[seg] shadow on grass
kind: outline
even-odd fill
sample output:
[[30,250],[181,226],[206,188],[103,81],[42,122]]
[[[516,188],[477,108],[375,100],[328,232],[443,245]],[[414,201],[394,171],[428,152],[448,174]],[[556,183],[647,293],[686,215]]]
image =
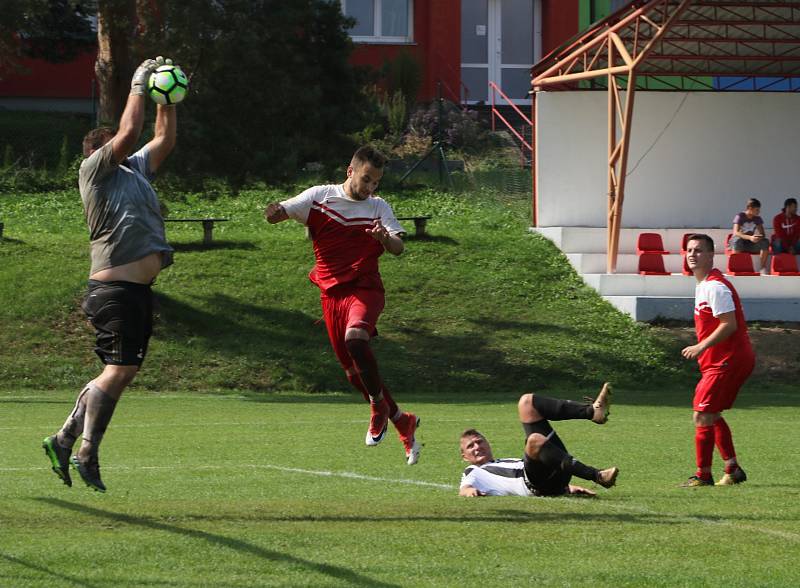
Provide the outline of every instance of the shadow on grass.
[[408,234],[402,238],[404,242],[428,242],[453,246],[459,245],[459,241],[447,236],[426,234],[424,235],[418,236],[414,234]]
[[205,244],[201,242],[192,242],[186,243],[170,241],[170,244],[176,252],[180,253],[215,250],[244,250],[248,251],[260,249],[255,243],[247,241],[234,241],[218,240],[209,244]]
[[[579,365],[600,365],[613,383],[615,374],[635,374],[643,372],[634,360],[622,356],[611,346],[604,347],[604,335],[588,329],[533,321],[473,320],[474,328],[453,334],[440,334],[432,324],[392,325],[392,337],[377,337],[372,344],[385,382],[400,403],[409,396],[421,401],[476,404],[489,401],[514,400],[521,393],[538,391],[552,396],[578,399],[584,394],[594,397],[601,382],[588,384],[583,380]],[[320,314],[312,315],[290,308],[247,303],[225,294],[196,295],[196,301],[182,301],[159,292],[160,314],[156,327],[160,338],[207,351],[210,357],[221,355],[243,367],[242,374],[231,377],[230,388],[245,392],[249,401],[292,402],[287,396],[258,394],[266,391],[289,390],[313,392],[347,392],[339,400],[326,396],[321,402],[363,402],[360,394],[351,389],[333,353]],[[689,408],[698,373],[653,369],[649,376],[614,387],[616,404]],[[584,350],[576,360],[540,361],[533,350],[531,361],[514,361],[485,334],[499,332],[511,339],[531,332],[570,340],[578,338],[595,343],[593,350]],[[751,381],[741,392],[735,408],[763,406],[799,406],[800,395],[769,393]],[[182,370],[181,366],[169,361],[163,369]],[[314,402],[313,398],[304,395],[301,402]]]
[[[166,341],[173,341],[205,350],[210,354],[224,355],[240,364],[244,359],[251,374],[261,366],[270,366],[269,373],[282,372],[277,377],[298,383],[299,389],[314,391],[345,389],[348,384],[330,347],[324,325],[319,322],[319,316],[312,316],[300,311],[245,303],[225,294],[197,295],[197,304],[181,301],[158,292],[159,314],[156,326],[159,337]],[[248,386],[234,381],[232,388],[273,390],[285,387],[271,375],[269,380],[261,382],[253,375]]]
[[71,576],[55,571],[41,565],[35,564],[19,558],[0,552],[0,559],[4,560],[10,563],[41,573],[52,578],[54,583],[58,583],[56,580],[90,588],[102,586],[97,584],[87,581],[84,577]]
[[247,554],[272,562],[283,563],[293,566],[301,566],[309,570],[359,586],[381,586],[385,587],[396,586],[358,573],[341,566],[319,563],[269,549],[238,539],[195,529],[186,528],[145,517],[114,512],[58,499],[41,497],[34,499],[52,506],[94,517],[108,519],[125,524],[188,537],[220,547]]
[[[249,304],[223,294],[198,296],[200,304],[193,305],[159,293],[160,306],[159,337],[207,349],[209,353],[222,354],[256,365],[269,363],[286,371],[286,378],[299,384],[299,390],[316,391],[351,390],[330,347],[324,324],[319,319],[296,310]],[[475,331],[444,335],[436,333],[435,327],[422,326],[396,330],[399,335],[390,339],[379,337],[375,339],[374,348],[384,380],[401,403],[405,391],[435,401],[444,394],[453,393],[452,399],[467,403],[498,394],[519,394],[526,391],[546,388],[549,381],[576,380],[574,366],[559,367],[515,364],[508,361],[505,353],[493,347],[488,338]],[[549,325],[526,325],[525,328],[560,329]],[[272,390],[280,388],[273,383],[256,389]],[[353,400],[362,402],[360,394],[353,391]]]
[[26,243],[24,240],[12,238],[4,236],[5,237],[0,238],[0,245],[5,244],[23,245]]
[[[244,524],[277,523],[289,523],[376,524],[412,522],[445,523],[517,523],[553,524],[603,522],[648,525],[683,525],[701,522],[720,524],[735,524],[762,523],[766,520],[786,522],[784,515],[766,519],[762,516],[750,516],[743,514],[732,516],[729,512],[724,515],[642,512],[587,512],[582,510],[549,512],[538,510],[508,509],[501,508],[484,512],[475,512],[471,509],[459,514],[435,513],[407,514],[304,514],[292,515],[251,512],[245,518],[239,515],[190,513],[178,518],[187,523],[240,523]],[[175,525],[175,518],[169,524],[150,518],[117,513],[52,498],[36,498],[41,501],[89,515],[108,518],[123,523],[185,535],[273,560],[301,564],[312,569],[333,567],[323,573],[351,581],[349,574],[357,575],[363,582],[374,582],[348,570],[307,561],[268,550],[237,539]],[[603,498],[573,497],[531,498],[538,508],[555,499],[561,507],[565,502],[600,502]],[[504,500],[489,497],[485,500]],[[376,586],[387,586],[376,582]]]

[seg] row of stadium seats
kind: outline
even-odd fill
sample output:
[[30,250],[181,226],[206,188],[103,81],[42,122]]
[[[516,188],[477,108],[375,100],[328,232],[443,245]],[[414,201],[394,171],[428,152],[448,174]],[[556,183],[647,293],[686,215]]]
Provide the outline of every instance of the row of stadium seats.
[[[653,233],[648,232],[644,233],[640,233],[637,239],[637,254],[648,253],[654,253],[669,254],[670,252],[664,249],[662,238],[659,233]],[[734,233],[728,233],[724,242],[724,251],[727,256],[734,252],[730,247],[730,242]],[[684,233],[682,239],[680,253],[686,254],[686,244],[693,233]],[[770,241],[770,251],[772,254],[772,238]]]
[[[664,249],[663,243],[660,233],[642,233],[637,237],[638,273],[642,275],[672,275],[665,270],[663,256],[671,253]],[[728,234],[725,243],[725,253],[727,257],[726,274],[736,276],[758,276],[762,274],[755,271],[751,253],[738,253],[731,251],[728,244],[733,234]],[[771,255],[770,274],[784,276],[800,276],[795,256],[787,253]],[[683,235],[681,246],[681,254],[683,258],[683,267],[682,274],[689,276],[693,275],[689,269],[686,260],[686,244],[692,233],[687,233]]]

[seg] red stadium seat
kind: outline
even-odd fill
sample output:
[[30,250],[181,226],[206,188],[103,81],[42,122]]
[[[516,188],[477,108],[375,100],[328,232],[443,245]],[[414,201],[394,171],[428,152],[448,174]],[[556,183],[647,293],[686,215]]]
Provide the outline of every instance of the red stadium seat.
[[660,234],[656,233],[640,233],[637,239],[637,254],[647,253],[668,254],[669,252],[664,249],[662,238]]
[[663,258],[660,253],[646,252],[641,254],[640,254],[638,262],[638,273],[642,275],[672,275],[665,270]]
[[771,275],[790,276],[800,276],[796,259],[794,255],[787,253],[781,253],[773,256],[771,262]]
[[686,233],[682,235],[681,249],[681,253],[685,254],[686,252],[686,246],[688,242],[690,236],[691,236],[695,233]]
[[734,252],[733,251],[730,247],[729,243],[733,236],[733,234],[732,233],[728,233],[725,240],[724,249],[726,255],[730,255]]
[[683,266],[682,273],[683,275],[692,276],[694,275],[688,265],[685,252],[684,253],[682,260],[683,258]]
[[747,253],[730,253],[728,257],[727,268],[727,274],[735,276],[760,276],[759,272],[754,271],[754,268],[751,254]]

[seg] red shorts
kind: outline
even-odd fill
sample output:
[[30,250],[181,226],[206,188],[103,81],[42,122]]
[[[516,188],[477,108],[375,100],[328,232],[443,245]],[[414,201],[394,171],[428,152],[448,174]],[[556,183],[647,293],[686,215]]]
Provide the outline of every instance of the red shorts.
[[741,387],[753,371],[754,365],[754,357],[749,357],[731,364],[723,368],[717,368],[701,372],[701,378],[696,387],[693,402],[693,410],[700,412],[717,413],[732,407]]
[[385,303],[383,290],[340,286],[335,288],[333,292],[322,293],[321,298],[324,319],[332,346],[337,357],[341,364],[346,370],[350,368],[353,362],[345,346],[345,335],[348,328],[360,328],[366,330],[373,337],[377,332],[376,325]]

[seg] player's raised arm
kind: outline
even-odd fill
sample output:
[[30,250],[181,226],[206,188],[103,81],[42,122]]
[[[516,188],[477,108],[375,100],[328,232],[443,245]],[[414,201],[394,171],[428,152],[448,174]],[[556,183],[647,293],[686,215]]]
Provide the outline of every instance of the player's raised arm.
[[271,224],[275,224],[289,219],[289,216],[284,207],[279,203],[273,202],[268,204],[264,211],[264,218]]
[[119,122],[118,130],[112,141],[113,158],[115,163],[120,163],[129,155],[137,142],[141,133],[144,121],[145,107],[144,97],[147,80],[151,73],[159,66],[154,59],[147,59],[137,68],[132,78],[130,93],[124,110]]

